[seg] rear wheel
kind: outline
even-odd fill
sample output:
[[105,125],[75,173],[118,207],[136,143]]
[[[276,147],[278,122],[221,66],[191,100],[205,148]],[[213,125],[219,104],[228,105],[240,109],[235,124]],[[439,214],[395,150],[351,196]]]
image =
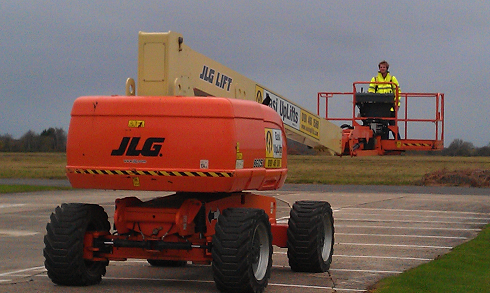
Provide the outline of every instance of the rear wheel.
[[54,283],[62,285],[81,286],[96,284],[100,282],[102,277],[106,272],[106,267],[109,261],[91,261],[83,258],[84,246],[84,239],[86,232],[91,231],[109,232],[110,226],[107,214],[101,206],[90,204],[86,204],[72,203],[59,205],[51,215],[50,220],[46,227],[47,233],[44,237],[45,249],[44,247],[45,266],[49,277]]
[[216,225],[212,243],[213,243],[212,254],[213,261],[212,266],[216,285],[219,290],[225,292],[262,292],[268,284],[272,262],[272,238],[270,222],[268,217],[262,209],[236,208],[225,209],[219,217]]
[[288,239],[287,243],[288,251],[289,265],[293,271],[302,272],[324,272],[328,270],[332,261],[334,238],[334,223],[331,206],[328,202],[318,201],[297,201],[291,210],[287,233]]

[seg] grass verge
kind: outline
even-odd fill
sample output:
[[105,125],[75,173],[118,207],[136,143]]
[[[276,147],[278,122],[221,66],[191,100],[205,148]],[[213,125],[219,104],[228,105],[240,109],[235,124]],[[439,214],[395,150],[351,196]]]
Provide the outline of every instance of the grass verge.
[[431,156],[381,156],[359,157],[313,156],[305,156],[293,155],[288,157],[288,175],[286,183],[320,184],[359,185],[421,185],[424,175],[440,170],[445,170],[449,171],[467,169],[490,169],[490,157],[453,157]]
[[66,153],[4,153],[0,152],[0,178],[19,178],[52,179],[65,179]]
[[[419,185],[426,174],[441,170],[447,170],[490,169],[490,157],[452,157],[430,156],[383,156],[361,157],[312,156],[290,155],[288,159],[288,175],[286,183],[317,184],[328,184],[381,185]],[[66,153],[0,153],[0,178],[28,178],[65,179]]]
[[439,292],[444,293],[449,292],[453,293],[464,292],[490,292],[490,272],[489,268],[490,260],[490,224],[479,233],[475,239],[457,246],[449,253],[444,255],[433,261],[409,270],[400,275],[386,278],[377,283],[369,292],[376,293],[382,293],[395,292],[399,293],[428,292],[435,293]]
[[41,191],[62,190],[68,190],[72,188],[70,187],[46,186],[21,185],[0,185],[0,194],[5,193],[17,193],[28,192]]

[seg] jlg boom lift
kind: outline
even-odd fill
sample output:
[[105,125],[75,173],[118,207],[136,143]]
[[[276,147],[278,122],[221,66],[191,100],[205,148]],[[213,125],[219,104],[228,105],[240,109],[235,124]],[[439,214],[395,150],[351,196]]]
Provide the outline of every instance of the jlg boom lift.
[[[291,270],[302,272],[326,272],[332,260],[334,233],[332,211],[329,203],[320,201],[299,201],[292,206],[288,223],[276,222],[276,198],[252,193],[246,190],[272,190],[280,188],[285,182],[287,170],[287,136],[313,147],[331,148],[335,153],[340,151],[341,130],[337,126],[306,111],[232,70],[192,50],[184,44],[181,34],[171,33],[139,33],[139,43],[137,95],[134,80],[128,79],[126,83],[126,96],[95,96],[78,98],[73,105],[67,143],[67,175],[74,188],[129,190],[171,191],[175,194],[144,201],[134,197],[116,198],[112,232],[107,213],[99,205],[79,203],[61,204],[51,216],[44,240],[45,265],[49,278],[55,283],[65,285],[89,285],[99,283],[110,261],[121,261],[129,258],[146,259],[153,266],[179,266],[188,263],[211,264],[217,289],[227,292],[262,292],[267,285],[272,263],[272,245],[287,248]],[[268,101],[269,107],[255,101]]]
[[267,285],[272,261],[272,245],[286,248],[291,269],[300,272],[324,272],[329,269],[332,260],[334,237],[332,209],[329,203],[321,201],[299,201],[292,206],[288,223],[279,223],[276,219],[276,200],[272,197],[252,193],[246,190],[271,190],[280,188],[285,182],[287,170],[286,139],[292,139],[310,147],[327,150],[338,155],[358,155],[360,150],[386,149],[385,138],[377,130],[376,123],[396,131],[381,115],[367,114],[360,119],[367,122],[360,126],[358,117],[351,118],[352,124],[344,129],[307,111],[249,79],[186,46],[180,33],[139,33],[139,43],[137,91],[134,79],[126,80],[126,96],[95,96],[78,98],[73,105],[67,145],[67,175],[74,188],[167,191],[176,193],[143,202],[136,197],[116,198],[112,233],[107,214],[100,205],[77,203],[63,204],[55,209],[47,226],[44,253],[48,276],[56,284],[81,286],[100,283],[109,261],[121,261],[129,258],[146,259],[153,266],[180,266],[190,262],[211,265],[217,289],[226,292],[262,292]]

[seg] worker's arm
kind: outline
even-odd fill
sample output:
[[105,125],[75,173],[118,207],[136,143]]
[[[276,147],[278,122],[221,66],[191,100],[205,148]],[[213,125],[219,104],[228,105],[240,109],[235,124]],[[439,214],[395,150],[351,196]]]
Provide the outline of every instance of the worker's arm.
[[398,82],[395,76],[392,76],[392,82],[396,84],[398,91],[397,89],[398,93],[398,107],[400,107],[401,94],[401,90]]
[[368,92],[373,93],[377,92],[376,91],[376,86],[375,81],[376,83],[375,77],[373,77],[370,82],[371,82],[368,89]]

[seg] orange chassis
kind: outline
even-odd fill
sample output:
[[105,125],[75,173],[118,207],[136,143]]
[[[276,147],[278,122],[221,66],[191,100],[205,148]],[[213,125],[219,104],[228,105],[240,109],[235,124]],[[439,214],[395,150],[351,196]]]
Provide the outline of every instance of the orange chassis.
[[[265,210],[269,216],[273,238],[272,244],[283,248],[287,246],[287,223],[276,223],[276,202],[273,197],[251,194],[244,191],[231,194],[195,194],[190,193],[176,194],[144,202],[135,197],[128,197],[116,200],[114,218],[114,224],[117,235],[95,231],[86,233],[84,240],[84,259],[93,261],[114,260],[122,261],[130,258],[160,260],[190,261],[201,264],[209,264],[212,260],[210,249],[215,225],[220,211],[232,207],[256,208]],[[207,200],[203,203],[199,198]]]

